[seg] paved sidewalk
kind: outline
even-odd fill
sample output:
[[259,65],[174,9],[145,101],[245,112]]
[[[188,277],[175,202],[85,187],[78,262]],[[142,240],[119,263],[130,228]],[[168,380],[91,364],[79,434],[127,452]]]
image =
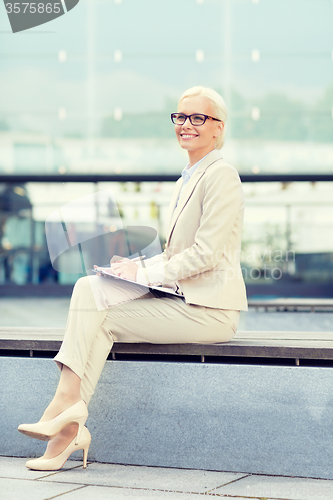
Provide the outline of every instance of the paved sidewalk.
[[51,472],[32,471],[25,468],[26,459],[16,458],[0,457],[0,500],[49,500],[53,499],[70,500],[115,500],[127,498],[143,499],[150,498],[197,500],[204,496],[233,499],[282,500],[331,500],[333,496],[333,480],[327,480],[274,476],[254,475],[243,473],[237,473],[150,467],[95,463],[89,463],[87,470],[83,470],[82,463],[68,460],[61,471]]

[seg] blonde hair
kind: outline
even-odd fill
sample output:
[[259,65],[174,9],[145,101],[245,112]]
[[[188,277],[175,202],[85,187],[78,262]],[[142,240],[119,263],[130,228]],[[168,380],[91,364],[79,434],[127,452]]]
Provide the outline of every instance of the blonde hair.
[[225,122],[226,122],[228,116],[228,112],[224,101],[221,95],[214,90],[213,89],[200,86],[195,86],[185,91],[179,99],[179,103],[184,99],[188,97],[199,96],[205,97],[210,100],[213,107],[215,117],[222,121],[224,125],[223,130],[221,135],[217,137],[215,145],[217,149],[221,149],[223,145],[225,140],[226,126]]

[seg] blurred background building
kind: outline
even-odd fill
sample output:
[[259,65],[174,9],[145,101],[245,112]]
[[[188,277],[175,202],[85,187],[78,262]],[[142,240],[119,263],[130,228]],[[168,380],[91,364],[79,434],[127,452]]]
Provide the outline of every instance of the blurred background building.
[[[67,231],[75,227],[82,237],[98,226],[107,234],[136,226],[150,227],[156,230],[163,245],[165,212],[173,188],[171,180],[176,179],[186,163],[186,154],[178,147],[170,117],[182,92],[193,85],[212,86],[224,96],[229,112],[223,158],[237,168],[243,180],[247,206],[243,238],[242,267],[250,295],[333,297],[333,283],[333,3],[329,0],[80,0],[75,9],[47,24],[13,35],[4,7],[0,9],[0,295],[42,293],[46,289],[65,294],[85,269],[71,268],[71,257],[64,256],[64,267],[55,269],[51,263],[46,243],[45,220],[64,205],[102,190],[111,189],[115,198],[105,199],[88,220],[84,210],[67,222]],[[109,250],[131,253],[117,238]]]

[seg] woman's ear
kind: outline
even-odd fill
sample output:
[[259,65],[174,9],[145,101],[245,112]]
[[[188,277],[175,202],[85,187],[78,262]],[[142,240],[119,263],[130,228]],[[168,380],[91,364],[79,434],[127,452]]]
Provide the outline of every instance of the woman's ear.
[[216,122],[217,126],[217,132],[214,136],[214,137],[218,137],[222,134],[224,127],[224,122],[220,121],[222,122]]

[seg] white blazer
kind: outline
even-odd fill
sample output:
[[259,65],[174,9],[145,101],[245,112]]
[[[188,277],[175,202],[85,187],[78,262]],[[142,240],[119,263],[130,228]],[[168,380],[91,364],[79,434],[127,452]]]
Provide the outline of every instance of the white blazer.
[[213,149],[200,163],[184,189],[178,201],[179,194],[183,181],[182,177],[177,181],[169,209],[165,252],[145,261],[146,269],[138,269],[138,282],[156,281],[155,276],[160,275],[161,263],[163,270],[162,284],[167,286],[177,284],[183,294],[186,302],[213,308],[236,310],[247,310],[246,290],[240,266],[241,236],[244,212],[244,197],[239,176],[235,168],[224,161],[219,151]]

